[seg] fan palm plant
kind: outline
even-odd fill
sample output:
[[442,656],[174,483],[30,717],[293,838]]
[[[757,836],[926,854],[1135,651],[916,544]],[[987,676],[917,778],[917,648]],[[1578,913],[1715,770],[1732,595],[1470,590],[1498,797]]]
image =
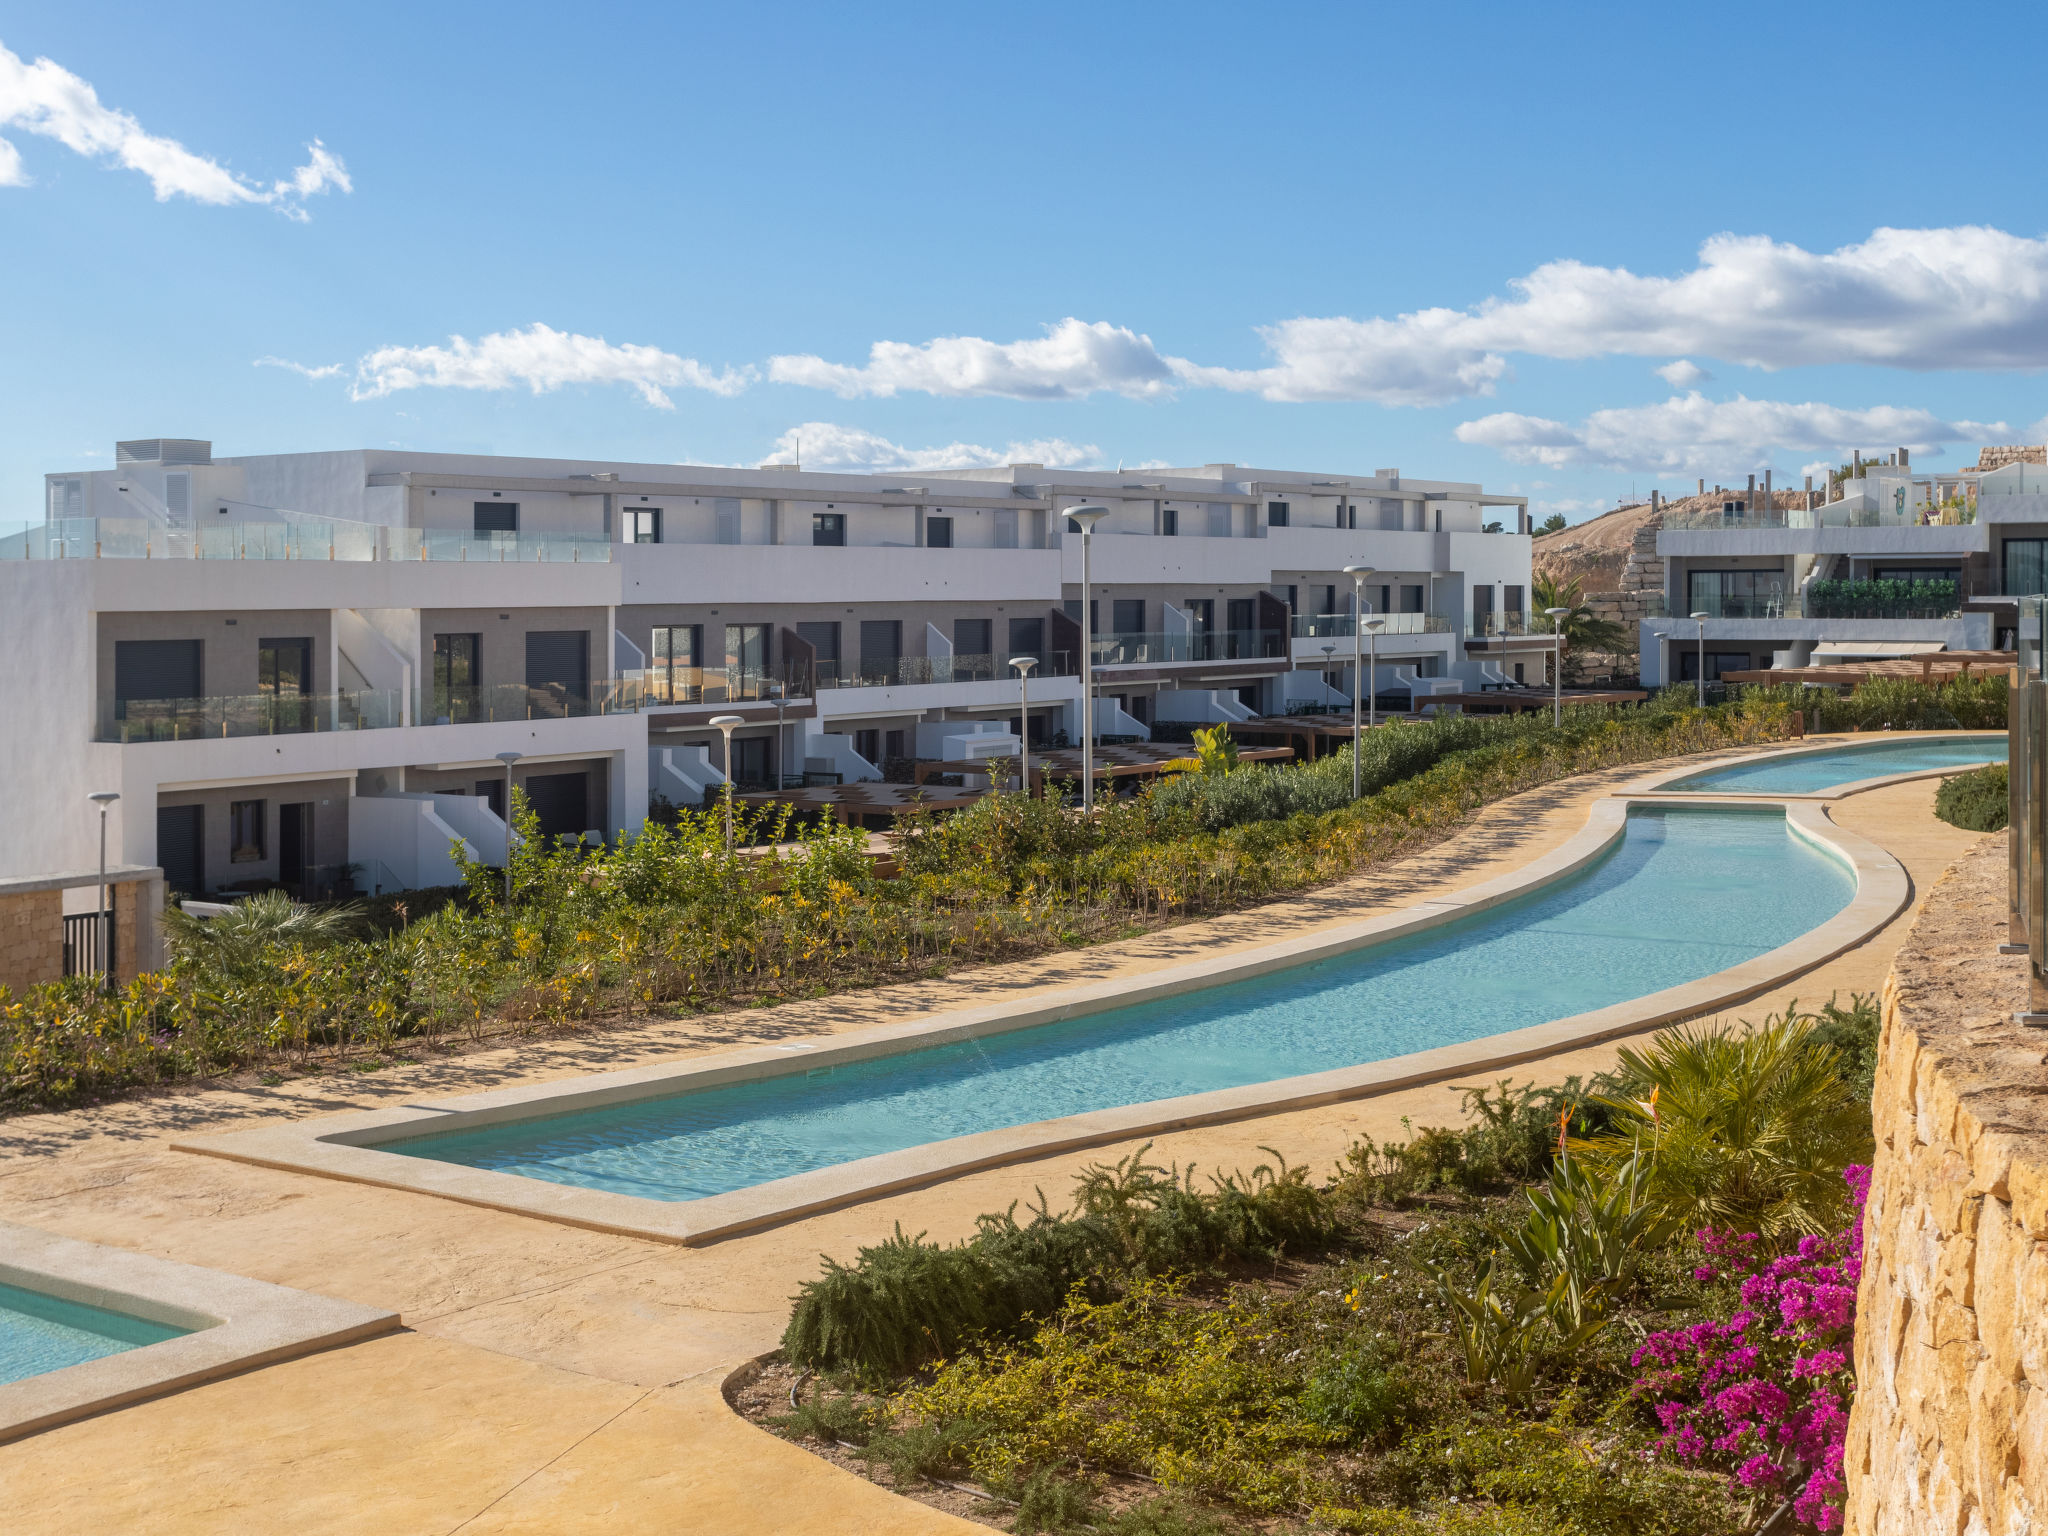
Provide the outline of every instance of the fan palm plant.
[[[1561,628],[1567,654],[1588,651],[1618,653],[1628,649],[1629,635],[1622,624],[1597,617],[1584,597],[1580,578],[1564,580],[1538,573],[1532,579],[1537,613],[1534,622],[1538,632],[1549,633]],[[1560,607],[1569,611],[1560,618],[1552,619],[1545,610]]]
[[1619,1170],[1634,1156],[1648,1163],[1647,1207],[1687,1227],[1758,1233],[1773,1244],[1841,1228],[1848,1207],[1842,1169],[1870,1157],[1873,1139],[1870,1109],[1847,1082],[1837,1050],[1814,1038],[1815,1020],[1789,1011],[1758,1026],[1683,1026],[1660,1033],[1647,1049],[1622,1048],[1618,1075],[1643,1096],[1602,1096],[1616,1126],[1614,1133],[1574,1144],[1573,1152],[1598,1171]]
[[275,890],[253,895],[219,916],[200,919],[173,905],[166,912],[167,931],[179,961],[215,975],[232,977],[263,963],[272,946],[322,947],[356,935],[361,925],[362,909],[358,904],[317,908],[293,902],[285,892]]

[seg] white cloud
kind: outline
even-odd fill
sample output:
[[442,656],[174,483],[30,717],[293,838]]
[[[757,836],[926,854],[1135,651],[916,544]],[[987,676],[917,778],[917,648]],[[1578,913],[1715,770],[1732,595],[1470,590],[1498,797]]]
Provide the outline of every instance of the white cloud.
[[341,376],[345,371],[345,365],[339,363],[319,366],[312,366],[274,356],[266,356],[253,361],[252,366],[280,368],[296,373],[310,380],[318,380]]
[[1992,439],[2009,431],[2007,424],[1941,420],[1925,410],[1885,406],[1855,411],[1814,402],[1792,403],[1737,398],[1715,402],[1694,391],[1656,405],[1598,410],[1577,425],[1516,413],[1499,413],[1461,424],[1455,431],[1459,441],[1494,448],[1512,461],[1558,468],[1583,465],[1668,474],[1693,475],[1744,472],[1769,466],[1774,450],[1849,452],[1852,448],[1903,445],[1926,454],[1949,442]]
[[1201,364],[1163,352],[1146,336],[1108,322],[1060,321],[1041,340],[1003,343],[959,335],[922,343],[876,342],[865,366],[836,364],[809,355],[772,358],[769,378],[852,396],[900,392],[1062,399],[1109,391],[1145,399],[1185,386],[1252,392],[1274,401],[1370,400],[1397,405],[1427,405],[1494,393],[1516,353],[1561,359],[1624,355],[1677,358],[1656,370],[1676,388],[1689,388],[1711,377],[1689,354],[1769,369],[1812,364],[1859,364],[1919,370],[2048,368],[2048,238],[2030,239],[1979,225],[1917,230],[1881,228],[1859,243],[1819,253],[1761,236],[1717,235],[1703,243],[1693,268],[1668,278],[1571,261],[1550,262],[1507,284],[1512,293],[1466,309],[1435,307],[1387,317],[1301,316],[1259,328],[1272,363],[1250,370]]
[[[304,221],[303,199],[330,190],[353,191],[344,163],[316,139],[308,148],[310,159],[287,179],[264,186],[182,146],[174,140],[147,133],[132,114],[103,105],[91,84],[45,57],[28,64],[0,44],[0,128],[14,128],[56,140],[81,156],[119,164],[149,177],[158,202],[181,196],[212,205],[263,204]],[[0,139],[0,186],[25,186],[30,181],[16,145]]]
[[647,345],[617,344],[535,323],[522,330],[494,333],[474,342],[457,335],[445,346],[386,346],[370,353],[357,363],[350,398],[361,401],[421,387],[497,390],[525,385],[538,395],[569,384],[623,384],[635,389],[646,403],[664,409],[674,408],[666,389],[685,386],[727,396],[739,393],[752,379],[751,369],[715,373],[698,362]]
[[829,390],[846,398],[911,391],[951,397],[990,396],[1037,400],[1074,399],[1105,391],[1139,399],[1171,393],[1187,365],[1161,355],[1148,337],[1119,326],[1069,317],[1050,327],[1042,339],[997,343],[974,337],[945,337],[919,344],[874,342],[865,366],[832,363],[812,354],[771,357],[766,370],[771,381]]
[[1085,467],[1101,464],[1101,450],[1094,444],[1076,444],[1062,439],[1018,440],[999,450],[959,441],[940,448],[910,449],[866,430],[823,422],[807,422],[782,434],[762,463],[800,462],[809,470],[934,472],[951,468],[995,467],[1015,463],[1036,463],[1059,468]]

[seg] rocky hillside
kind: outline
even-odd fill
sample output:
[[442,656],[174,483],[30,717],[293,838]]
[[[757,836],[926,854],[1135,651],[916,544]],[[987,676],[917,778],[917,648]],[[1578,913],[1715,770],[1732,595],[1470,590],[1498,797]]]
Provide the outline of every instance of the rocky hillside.
[[[1652,507],[1646,502],[1627,506],[1533,540],[1532,556],[1535,573],[1561,580],[1579,579],[1586,594],[1615,591],[1623,586],[1623,572],[1638,532],[1652,525]],[[1726,496],[1744,494],[1738,489],[1680,498],[1662,503],[1662,509],[1681,513],[1719,509]],[[1804,505],[1804,491],[1775,491],[1772,498],[1775,508],[1785,510]]]

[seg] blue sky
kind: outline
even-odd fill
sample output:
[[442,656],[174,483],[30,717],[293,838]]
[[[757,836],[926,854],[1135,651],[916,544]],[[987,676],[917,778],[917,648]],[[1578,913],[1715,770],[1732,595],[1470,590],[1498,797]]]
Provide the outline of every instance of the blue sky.
[[799,428],[806,467],[929,468],[948,459],[1261,464],[1477,479],[1582,517],[1624,493],[1805,466],[1909,442],[1929,468],[1970,463],[1980,441],[2040,441],[2048,404],[2048,263],[2039,112],[2000,61],[2041,56],[2048,19],[2038,7],[1967,8],[1936,28],[1905,7],[1075,6],[155,6],[16,2],[0,24],[0,256],[9,320],[0,336],[0,520],[38,516],[42,472],[107,463],[116,436],[210,436],[220,454],[370,446],[740,464],[785,457]]

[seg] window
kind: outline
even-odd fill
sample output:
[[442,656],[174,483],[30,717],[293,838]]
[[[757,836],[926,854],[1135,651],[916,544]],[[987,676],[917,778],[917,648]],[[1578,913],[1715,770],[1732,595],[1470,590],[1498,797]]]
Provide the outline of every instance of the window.
[[527,707],[533,718],[559,718],[584,715],[588,709],[589,633],[583,630],[529,631],[525,635]]
[[742,542],[741,503],[738,498],[713,498],[714,511],[715,539],[719,545],[736,546]]
[[115,645],[115,719],[131,718],[130,704],[197,699],[202,695],[202,640],[117,641]]
[[517,533],[519,503],[500,500],[474,502],[473,507],[473,532],[479,536],[501,533]]
[[1876,567],[1872,573],[1872,578],[1879,581],[1894,581],[1915,584],[1939,583],[1960,585],[1960,567],[1951,566],[1947,567]]
[[1178,536],[1178,509],[1168,506],[1161,509],[1160,531],[1163,536]]
[[259,639],[258,664],[258,689],[273,732],[301,732],[314,730],[316,723],[310,698],[312,677],[312,643],[310,638]]
[[728,624],[724,627],[727,698],[737,700],[770,697],[767,686],[770,661],[770,626],[766,624]]
[[1316,612],[1320,615],[1336,615],[1339,611],[1337,604],[1337,587],[1334,583],[1321,585],[1318,589],[1320,596],[1320,602]]
[[266,801],[262,800],[233,801],[230,806],[230,844],[231,860],[236,863],[261,862],[265,856]]
[[[1707,678],[1709,682],[1719,681],[1726,672],[1752,669],[1752,659],[1748,652],[1724,653],[1709,650],[1706,654]],[[1697,645],[1684,645],[1678,641],[1679,681],[1697,681],[1699,674],[1699,655]]]
[[1481,635],[1498,632],[1494,615],[1494,593],[1491,585],[1479,584],[1471,588],[1472,602],[1473,634]]
[[1045,620],[1037,618],[1011,618],[1008,627],[1008,655],[1004,658],[1027,656],[1043,656]]
[[1131,635],[1142,634],[1145,629],[1146,603],[1141,599],[1114,599],[1112,605],[1112,626],[1117,635]]
[[[1088,625],[1091,635],[1098,637],[1102,634],[1099,615],[1099,599],[1090,598],[1088,609]],[[1066,616],[1079,625],[1081,621],[1081,605],[1079,599],[1065,599],[1062,604]]]
[[655,701],[665,703],[701,702],[702,686],[700,669],[701,626],[697,625],[654,626],[651,634],[650,683]]
[[2002,555],[2003,575],[2002,595],[2011,597],[2043,594],[2048,591],[2048,539],[2008,539],[2004,542]]
[[622,532],[624,542],[636,544],[657,544],[661,542],[661,510],[657,507],[628,508],[624,514]]
[[1014,549],[1019,547],[1019,532],[1018,515],[1016,509],[998,509],[993,514],[995,546],[1000,549]]
[[1425,612],[1426,588],[1424,584],[1404,584],[1401,588],[1401,612],[1419,614]]
[[926,546],[932,548],[953,548],[953,527],[954,519],[949,516],[928,516],[926,520]]
[[1705,612],[1715,618],[1769,618],[1782,616],[1787,590],[1787,576],[1781,568],[1739,571],[1693,570],[1687,574],[1690,599],[1687,612]]
[[1514,681],[1517,686],[1523,686],[1525,682],[1525,663],[1517,662],[1513,664]]
[[437,634],[434,638],[433,674],[435,723],[462,724],[480,718],[480,634]]
[[1289,505],[1284,502],[1269,502],[1267,509],[1267,523],[1269,527],[1285,527],[1289,525]]
[[1206,633],[1214,628],[1214,600],[1207,598],[1190,598],[1184,604],[1192,632],[1198,635]]
[[841,643],[841,625],[836,621],[803,621],[794,626],[797,637],[812,648],[816,676],[829,685],[840,677]]
[[1275,598],[1285,604],[1290,610],[1298,612],[1298,587],[1292,583],[1268,588]]
[[1208,529],[1209,536],[1226,538],[1232,536],[1232,505],[1228,503],[1207,503]]
[[819,513],[812,516],[812,542],[814,546],[843,547],[846,542],[846,514],[832,513]]
[[1504,606],[1506,614],[1520,616],[1524,611],[1524,586],[1517,584],[1505,584],[1504,589]]
[[894,682],[898,677],[901,652],[901,620],[863,620],[860,624],[860,672],[863,679]]
[[1226,627],[1233,632],[1248,632],[1256,628],[1256,600],[1252,598],[1235,598],[1227,600],[1226,615]]
[[1382,615],[1390,611],[1391,586],[1386,584],[1376,584],[1365,587],[1366,598],[1371,612]]
[[771,740],[766,737],[735,738],[732,743],[733,763],[730,776],[737,783],[743,785],[773,786],[771,756]]
[[956,664],[966,656],[993,656],[992,620],[984,619],[962,619],[954,621],[953,636]]

